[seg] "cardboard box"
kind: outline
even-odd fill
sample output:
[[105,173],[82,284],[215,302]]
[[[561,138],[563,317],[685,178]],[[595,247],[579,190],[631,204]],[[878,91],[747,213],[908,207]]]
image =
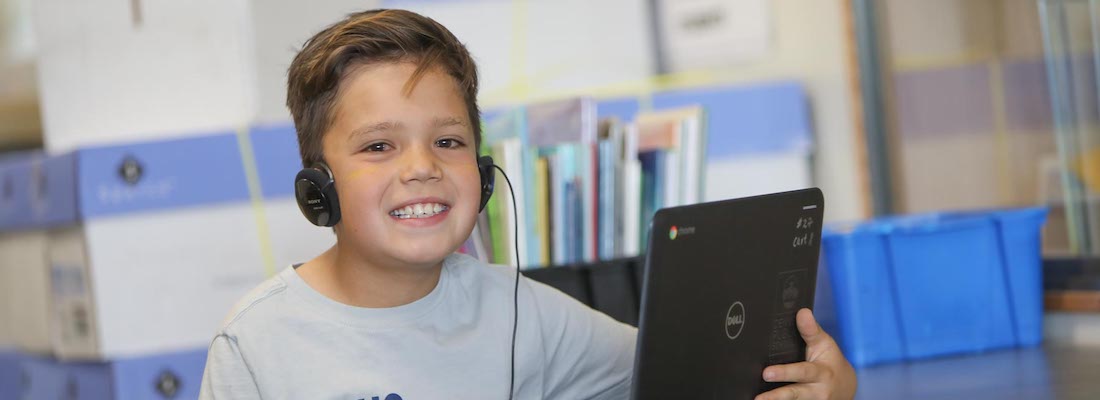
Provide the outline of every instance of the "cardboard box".
[[49,269],[45,255],[48,248],[48,235],[45,231],[32,230],[24,231],[10,232],[0,236],[0,264],[5,271],[3,275],[6,297],[4,306],[7,310],[8,338],[15,346],[25,351],[38,354],[49,354],[51,350],[50,337],[51,322]]
[[265,278],[257,214],[259,209],[251,202],[238,136],[230,132],[182,139],[126,145],[80,149],[73,154],[77,224],[51,232],[49,253],[56,327],[52,338],[54,351],[62,359],[112,359],[206,347],[233,303]]
[[49,229],[74,218],[72,203],[64,194],[71,193],[72,182],[59,179],[50,172],[72,165],[63,157],[48,157],[40,153],[20,153],[0,166],[0,199],[0,246],[0,289],[3,302],[0,309],[0,346],[11,345],[28,352],[39,354],[50,354],[51,315],[49,266],[47,259]]
[[37,45],[37,69],[45,146],[52,154],[89,146],[198,135],[210,130],[241,126],[255,115],[256,92],[254,60],[255,49],[248,0],[204,0],[185,2],[147,2],[137,3],[97,0],[74,4],[57,0],[35,1],[34,26]]
[[[0,249],[0,349],[5,349],[14,346],[13,330],[15,325],[12,319],[12,309],[16,303],[10,287],[15,280],[12,265],[6,258],[12,257]],[[12,170],[12,166],[16,161],[9,157],[0,158],[0,243],[6,240],[3,238],[10,234],[13,216],[19,207],[15,203],[26,196],[16,196],[16,176]]]

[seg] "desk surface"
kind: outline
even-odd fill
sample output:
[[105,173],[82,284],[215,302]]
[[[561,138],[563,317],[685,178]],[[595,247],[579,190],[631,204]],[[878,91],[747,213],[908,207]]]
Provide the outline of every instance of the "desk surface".
[[1100,400],[1100,348],[1049,345],[1040,348],[1008,350],[976,355],[879,366],[858,371],[859,385],[857,400],[892,399],[896,400],[1015,399],[1039,400],[1043,399]]

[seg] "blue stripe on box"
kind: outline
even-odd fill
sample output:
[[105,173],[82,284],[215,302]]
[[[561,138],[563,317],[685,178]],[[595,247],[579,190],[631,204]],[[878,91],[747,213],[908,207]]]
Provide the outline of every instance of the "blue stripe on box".
[[5,399],[16,399],[23,394],[21,367],[21,356],[13,349],[5,348],[0,350],[0,398]]
[[66,397],[66,390],[70,388],[66,383],[66,378],[62,367],[57,361],[46,357],[27,355],[23,354],[20,361],[20,387],[22,398],[29,399],[49,399],[72,398],[72,396]]
[[71,153],[55,156],[47,156],[37,150],[20,154],[0,160],[0,230],[14,230],[43,228],[76,223],[75,172],[74,160]]
[[653,107],[658,110],[696,105],[704,106],[707,117],[707,158],[711,159],[750,154],[771,153],[810,150],[813,142],[809,104],[804,88],[796,82],[781,82],[747,86],[712,87],[669,91],[653,95]]
[[611,117],[616,117],[623,122],[630,122],[634,121],[640,109],[640,104],[637,98],[618,98],[616,99],[605,99],[597,102],[597,116],[600,120]]
[[237,138],[232,132],[205,136],[163,141],[83,149],[76,152],[79,212],[83,218],[94,218],[136,212],[235,202],[248,201],[249,195]]
[[[81,400],[125,400],[178,398],[179,399],[193,399],[199,397],[201,382],[208,351],[204,348],[190,351],[170,353],[114,360],[109,363],[96,364],[74,369],[74,375],[82,376],[81,382],[89,384],[90,389],[99,388],[102,383],[114,388],[115,397],[81,397]],[[106,377],[106,381],[94,381]]]
[[293,186],[295,177],[302,167],[298,146],[296,130],[291,123],[256,126],[251,131],[251,140],[263,196],[265,198],[292,197],[294,193]]
[[31,178],[31,212],[35,226],[50,227],[75,224],[79,217],[77,213],[76,182],[76,157],[72,152],[60,155],[45,157],[40,160],[39,168],[35,170]]
[[41,153],[36,151],[31,152],[22,152],[8,155],[0,159],[0,231],[14,230],[28,227],[31,223],[30,216],[28,212],[30,198],[28,193],[30,186],[29,180],[32,160],[41,157]]
[[[77,400],[112,400],[128,398],[133,398],[126,388],[118,388],[118,396],[115,396],[111,370],[106,363],[96,362],[64,362],[60,364],[66,389],[66,395],[68,399]],[[143,397],[155,400],[158,397]],[[146,385],[153,385],[152,381]]]
[[[186,351],[117,359],[109,361],[59,362],[48,358],[15,355],[18,362],[15,395],[0,397],[4,399],[17,398],[21,395],[33,399],[49,399],[62,398],[80,400],[194,399],[199,397],[207,350],[203,348]],[[9,393],[8,388],[0,385],[0,396]],[[0,380],[2,385],[7,380]]]

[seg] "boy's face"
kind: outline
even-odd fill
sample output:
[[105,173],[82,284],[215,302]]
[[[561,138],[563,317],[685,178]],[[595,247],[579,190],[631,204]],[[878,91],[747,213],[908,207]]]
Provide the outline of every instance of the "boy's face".
[[337,231],[341,247],[385,264],[433,266],[458,248],[468,237],[476,220],[480,196],[480,184],[473,133],[464,100],[454,79],[435,67],[425,73],[410,93],[406,94],[405,85],[417,67],[410,63],[381,63],[357,67],[342,82],[336,103],[333,124],[323,137],[322,150],[335,178],[342,215]]

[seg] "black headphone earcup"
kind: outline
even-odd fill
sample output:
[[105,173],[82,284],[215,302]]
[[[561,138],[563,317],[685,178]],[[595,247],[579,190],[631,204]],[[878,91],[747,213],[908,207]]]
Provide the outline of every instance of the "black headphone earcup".
[[300,210],[309,221],[318,226],[331,227],[340,221],[340,208],[334,182],[330,174],[321,168],[303,168],[295,177],[295,197]]
[[481,186],[481,195],[479,207],[479,213],[484,210],[493,193],[495,184],[495,174],[493,170],[494,165],[493,160],[490,156],[482,156],[478,158],[478,164]]

